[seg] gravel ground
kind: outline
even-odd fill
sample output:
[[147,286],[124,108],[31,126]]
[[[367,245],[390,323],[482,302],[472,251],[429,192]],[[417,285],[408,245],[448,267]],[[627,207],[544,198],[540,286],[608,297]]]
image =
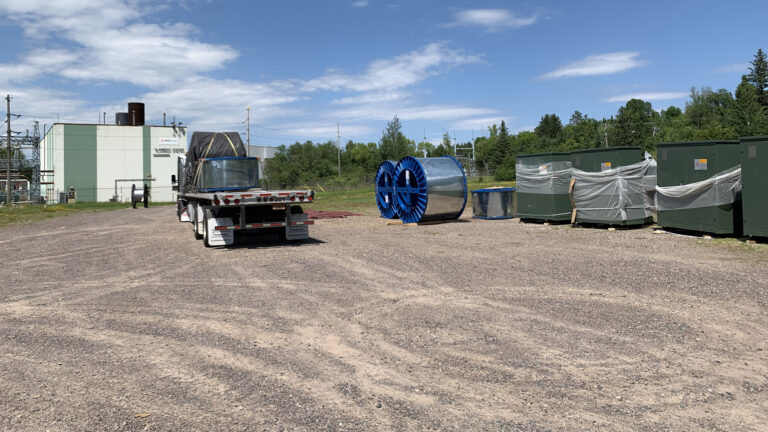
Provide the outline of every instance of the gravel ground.
[[191,225],[178,223],[171,206],[78,215],[1,228],[0,307],[0,430],[498,430],[502,431],[579,430],[765,431],[768,419],[768,245],[697,239],[639,229],[614,231],[521,223],[517,220],[459,222],[418,226],[386,225],[382,219],[368,216],[316,222],[309,241],[289,245],[252,238],[239,247],[208,249],[193,238]]

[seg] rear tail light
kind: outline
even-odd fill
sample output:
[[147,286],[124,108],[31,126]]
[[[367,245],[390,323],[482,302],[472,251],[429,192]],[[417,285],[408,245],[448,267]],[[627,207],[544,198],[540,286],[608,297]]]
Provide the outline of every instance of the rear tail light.
[[217,205],[221,204],[220,203],[220,202],[217,198],[215,201],[214,199],[214,204]]
[[227,204],[227,206],[230,202],[231,201],[227,198],[224,199],[224,204]]
[[307,199],[308,201],[312,201],[313,199],[312,195],[311,197],[310,195]]
[[235,204],[239,204],[240,202],[240,200],[239,199],[235,199],[234,202]]

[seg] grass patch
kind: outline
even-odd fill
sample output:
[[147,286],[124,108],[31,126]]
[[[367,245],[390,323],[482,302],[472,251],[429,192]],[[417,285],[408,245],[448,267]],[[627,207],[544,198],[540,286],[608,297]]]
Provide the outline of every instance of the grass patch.
[[[131,208],[131,203],[116,203],[108,202],[104,203],[84,202],[73,204],[42,205],[20,204],[0,207],[0,226],[10,225],[16,223],[30,223],[55,217],[67,215],[80,212],[90,212],[107,211],[120,209]],[[151,206],[171,205],[176,203],[150,203]]]
[[749,261],[768,261],[768,244],[765,239],[757,242],[743,238],[713,238],[715,239],[696,240],[696,244],[738,254],[740,258]]
[[[373,184],[371,186],[363,188],[352,189],[344,191],[322,191],[316,190],[315,200],[313,204],[305,206],[308,209],[327,211],[347,211],[369,215],[379,215],[376,204],[375,191]],[[471,208],[471,195],[469,192],[473,190],[494,187],[514,187],[516,182],[498,182],[488,178],[468,178],[468,195],[467,206]]]

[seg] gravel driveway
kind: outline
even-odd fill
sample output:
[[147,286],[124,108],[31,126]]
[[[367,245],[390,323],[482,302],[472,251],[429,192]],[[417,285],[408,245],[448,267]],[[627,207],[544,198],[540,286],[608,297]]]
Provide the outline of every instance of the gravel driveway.
[[191,225],[177,223],[172,206],[77,215],[0,228],[0,430],[535,430],[689,430],[766,431],[768,414],[768,245],[689,238],[642,229],[613,231],[520,223],[515,220],[457,222],[413,227],[393,225],[371,216],[319,221],[310,228],[311,241],[289,245],[255,239],[235,248],[208,249],[193,238]]

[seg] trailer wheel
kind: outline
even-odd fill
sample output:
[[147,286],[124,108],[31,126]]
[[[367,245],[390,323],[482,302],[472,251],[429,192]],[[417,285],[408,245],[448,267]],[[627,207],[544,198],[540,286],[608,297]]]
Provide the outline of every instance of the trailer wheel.
[[194,237],[198,240],[203,239],[205,233],[200,228],[199,218],[201,217],[202,209],[200,205],[196,205],[195,210],[195,218],[193,222]]
[[211,247],[210,243],[209,242],[210,236],[209,238],[208,217],[208,213],[207,210],[204,214],[203,223],[203,233],[204,231],[203,238],[204,246],[207,247]]

